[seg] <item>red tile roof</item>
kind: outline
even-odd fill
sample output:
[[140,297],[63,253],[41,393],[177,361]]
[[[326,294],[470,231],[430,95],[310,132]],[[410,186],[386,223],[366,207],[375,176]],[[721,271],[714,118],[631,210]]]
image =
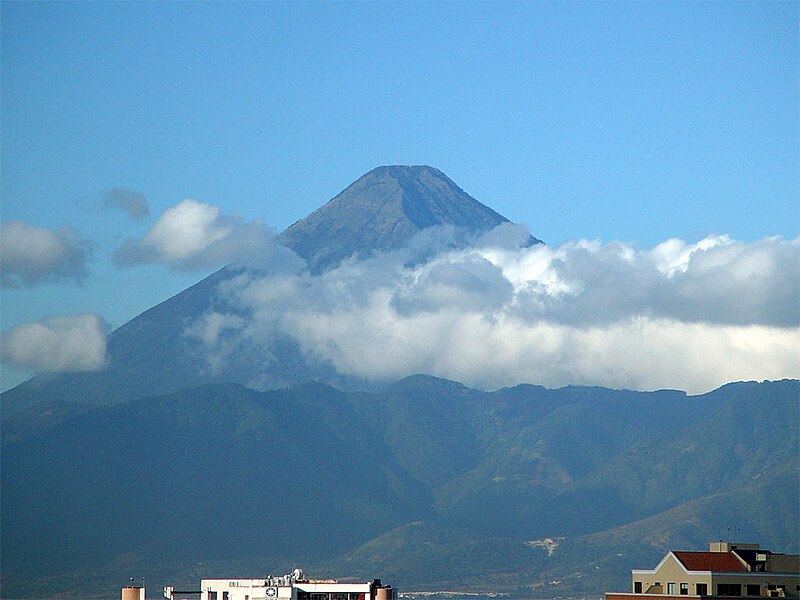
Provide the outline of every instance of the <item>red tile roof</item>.
[[747,567],[735,556],[729,552],[693,552],[677,551],[673,553],[688,571],[736,572],[748,571]]

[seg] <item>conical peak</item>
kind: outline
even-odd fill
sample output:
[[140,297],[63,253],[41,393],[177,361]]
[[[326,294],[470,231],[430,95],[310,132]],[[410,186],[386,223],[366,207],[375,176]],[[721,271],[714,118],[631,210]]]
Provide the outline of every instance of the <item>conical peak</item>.
[[427,175],[450,180],[443,172],[436,168],[428,165],[385,165],[374,168],[361,177],[366,178],[384,176],[388,176],[398,178],[419,177]]
[[466,195],[463,190],[441,171],[433,167],[425,165],[386,165],[374,168],[345,189],[337,198],[345,194],[349,189],[369,185],[397,185],[407,192],[413,194],[415,189],[424,188],[433,188],[448,189],[456,193]]
[[486,232],[508,220],[471,197],[438,169],[425,165],[388,165],[376,167],[362,176],[321,207],[283,232],[279,239],[308,261],[311,271],[322,271],[353,255],[366,257],[376,252],[401,248],[413,235],[426,228],[441,225],[452,225],[472,235]]

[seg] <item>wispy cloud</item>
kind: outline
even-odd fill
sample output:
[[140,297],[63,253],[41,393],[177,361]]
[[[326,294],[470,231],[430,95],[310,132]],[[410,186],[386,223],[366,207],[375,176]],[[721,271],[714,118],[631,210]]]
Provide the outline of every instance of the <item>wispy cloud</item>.
[[70,372],[102,370],[106,363],[106,338],[109,327],[100,316],[90,313],[82,315],[55,317],[17,326],[2,334],[0,357],[3,362],[17,368],[39,372]]
[[316,278],[301,270],[292,275],[260,276],[244,273],[219,290],[232,310],[226,313],[211,313],[192,325],[191,336],[203,341],[217,369],[224,360],[236,360],[235,346],[268,347],[279,335],[292,339],[309,360],[333,365],[339,373],[374,379],[391,379],[422,371],[490,389],[526,381],[553,386],[579,383],[648,389],[671,386],[701,392],[731,380],[800,376],[800,292],[796,275],[800,270],[800,240],[767,239],[747,244],[716,235],[692,245],[676,239],[645,250],[627,244],[580,241],[553,248],[541,246],[520,249],[516,230],[487,237],[477,248],[431,254],[420,246],[362,262],[349,262]]
[[123,187],[119,187],[110,190],[104,194],[103,200],[106,207],[123,211],[130,217],[135,220],[141,220],[147,218],[150,213],[147,201],[143,194]]
[[0,286],[5,288],[28,287],[44,281],[52,281],[70,279],[78,281],[87,275],[86,264],[91,249],[88,242],[80,238],[73,228],[65,226],[55,230],[33,226],[23,222],[16,221],[0,224]]
[[211,268],[235,261],[254,267],[261,263],[275,262],[275,253],[283,254],[283,261],[300,261],[289,250],[274,244],[272,232],[260,222],[244,223],[238,215],[223,215],[218,207],[188,199],[166,209],[143,239],[129,239],[115,252],[114,259],[119,266],[131,266],[141,264],[164,264],[176,269],[187,270]]

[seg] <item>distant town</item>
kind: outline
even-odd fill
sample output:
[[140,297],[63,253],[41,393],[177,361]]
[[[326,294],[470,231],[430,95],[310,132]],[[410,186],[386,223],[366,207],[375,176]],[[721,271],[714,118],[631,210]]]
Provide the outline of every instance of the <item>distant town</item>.
[[[718,541],[709,543],[708,550],[670,550],[653,569],[631,569],[631,591],[604,592],[604,600],[675,600],[698,599],[751,600],[757,598],[800,598],[800,555],[775,552],[762,548],[756,543],[739,543]],[[280,576],[269,575],[263,578],[227,578],[201,579],[198,590],[181,590],[166,585],[163,590],[163,600],[386,600],[430,598],[508,598],[508,593],[433,590],[402,592],[378,579],[362,582],[308,578],[300,568]],[[147,600],[144,586],[130,585],[122,588],[121,600]]]

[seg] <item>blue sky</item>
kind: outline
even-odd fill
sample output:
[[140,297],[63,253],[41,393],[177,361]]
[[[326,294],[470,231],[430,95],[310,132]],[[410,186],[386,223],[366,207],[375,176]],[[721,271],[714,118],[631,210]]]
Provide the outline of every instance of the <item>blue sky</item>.
[[[800,234],[798,2],[613,3],[2,3],[2,220],[52,230],[68,226],[83,250],[83,271],[5,288],[2,299],[2,331],[48,317],[94,313],[114,328],[214,270],[177,271],[157,264],[119,267],[112,254],[128,238],[142,238],[165,210],[188,197],[279,231],[324,203],[363,173],[380,164],[430,164],[441,169],[470,194],[554,246],[580,239],[623,242],[646,250],[674,237],[691,243],[722,233],[747,244],[773,235],[792,240]],[[107,192],[122,187],[146,202],[150,216],[137,220],[104,204]],[[14,385],[29,372],[4,365],[2,388]]]

